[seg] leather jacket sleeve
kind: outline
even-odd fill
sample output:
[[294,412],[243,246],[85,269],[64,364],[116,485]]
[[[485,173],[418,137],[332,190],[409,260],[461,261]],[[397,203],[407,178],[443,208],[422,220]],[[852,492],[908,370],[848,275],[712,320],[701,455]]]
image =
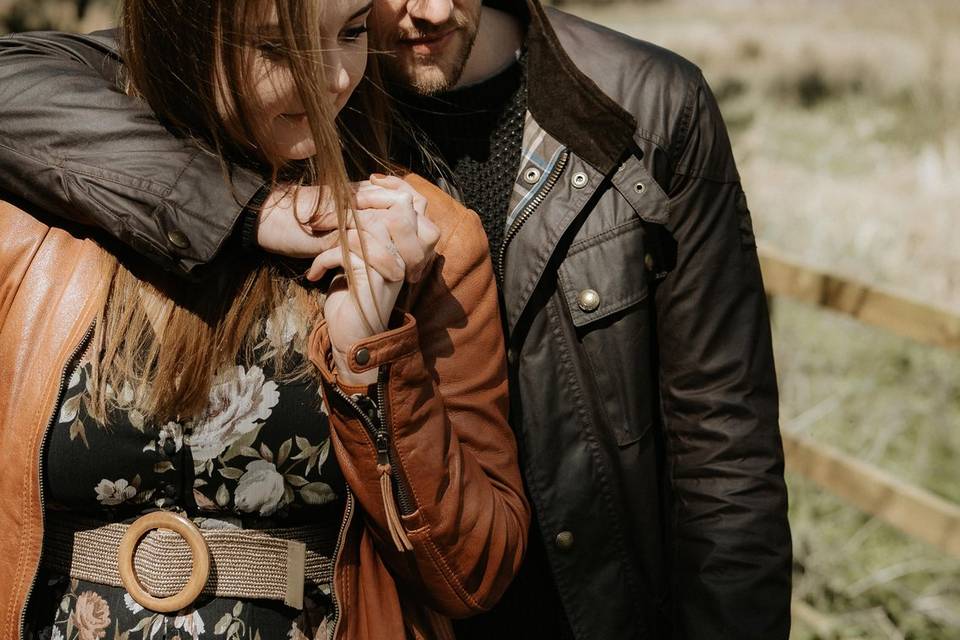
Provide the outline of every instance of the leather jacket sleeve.
[[[326,327],[322,323],[313,334],[310,355],[324,377],[334,443],[340,464],[374,534],[379,552],[395,576],[434,610],[450,617],[464,617],[490,608],[505,590],[520,565],[525,548],[530,515],[521,480],[514,437],[507,422],[508,408],[506,365],[496,286],[483,230],[478,217],[420,178],[408,178],[429,201],[427,215],[439,223],[442,237],[430,275],[420,282],[405,303],[410,308],[399,327],[355,345],[352,352],[366,348],[370,361],[350,366],[356,373],[378,367],[386,377],[380,409],[388,430],[396,492],[404,494],[401,521],[413,549],[401,554],[392,539],[379,478],[377,446],[357,414],[336,397],[339,386],[330,362]],[[459,210],[452,220],[440,221],[433,213],[440,206]]]
[[239,215],[264,182],[254,173],[235,167],[228,179],[219,159],[188,140],[179,138],[162,126],[144,102],[131,97],[119,89],[120,62],[112,34],[105,32],[88,36],[48,32],[17,34],[0,38],[0,192],[67,220],[99,227],[167,270],[185,276],[213,259],[233,232]]
[[787,640],[790,623],[791,551],[782,447],[778,422],[778,397],[767,306],[748,211],[726,132],[715,99],[699,73],[686,101],[690,124],[681,138],[670,196],[672,213],[668,227],[677,244],[676,266],[655,291],[663,412],[673,493],[674,569],[675,626],[684,639]]

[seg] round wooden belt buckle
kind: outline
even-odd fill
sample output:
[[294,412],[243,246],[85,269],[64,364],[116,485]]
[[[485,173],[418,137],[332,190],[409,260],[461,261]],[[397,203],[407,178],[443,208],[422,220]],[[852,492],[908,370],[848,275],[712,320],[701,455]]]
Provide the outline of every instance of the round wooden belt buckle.
[[[176,612],[189,606],[200,594],[208,579],[210,564],[209,551],[206,543],[198,527],[187,518],[179,514],[167,511],[159,511],[145,514],[131,524],[123,536],[118,549],[118,568],[122,585],[136,602],[149,610],[161,613]],[[140,541],[147,533],[160,528],[171,530],[180,535],[188,544],[191,550],[193,565],[190,579],[180,592],[172,596],[161,598],[150,595],[141,585],[134,566],[134,553]]]

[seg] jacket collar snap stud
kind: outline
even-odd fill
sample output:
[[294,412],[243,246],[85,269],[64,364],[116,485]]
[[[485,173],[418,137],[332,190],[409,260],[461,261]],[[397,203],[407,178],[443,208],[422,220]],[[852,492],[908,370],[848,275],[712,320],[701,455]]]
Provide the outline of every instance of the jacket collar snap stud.
[[530,185],[536,184],[539,180],[542,174],[538,168],[534,167],[530,167],[524,172],[523,177],[524,182]]
[[355,360],[358,365],[363,366],[367,365],[370,361],[370,351],[366,348],[361,348],[356,351],[355,356]]
[[572,180],[572,184],[574,188],[580,189],[586,186],[588,182],[588,176],[583,172],[578,172],[573,175]]
[[572,550],[574,546],[574,536],[572,532],[568,531],[563,531],[558,533],[555,540],[556,545],[559,550],[564,552],[568,552]]

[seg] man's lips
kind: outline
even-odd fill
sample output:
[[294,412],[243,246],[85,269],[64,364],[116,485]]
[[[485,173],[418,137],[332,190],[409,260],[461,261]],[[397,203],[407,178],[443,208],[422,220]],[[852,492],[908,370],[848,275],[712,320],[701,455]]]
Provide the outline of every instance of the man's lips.
[[410,48],[414,53],[421,54],[428,54],[433,53],[443,48],[449,40],[452,35],[457,32],[457,28],[452,28],[444,32],[416,38],[400,38],[400,45]]

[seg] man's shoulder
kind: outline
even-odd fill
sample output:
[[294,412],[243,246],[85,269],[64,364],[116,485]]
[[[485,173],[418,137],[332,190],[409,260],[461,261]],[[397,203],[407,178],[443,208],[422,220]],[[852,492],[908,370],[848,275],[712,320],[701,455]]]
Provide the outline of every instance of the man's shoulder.
[[602,91],[632,112],[640,91],[653,91],[661,95],[676,94],[679,100],[687,96],[693,86],[701,82],[701,71],[695,64],[673,51],[554,8],[547,8],[547,15],[564,51],[583,74],[595,82]]

